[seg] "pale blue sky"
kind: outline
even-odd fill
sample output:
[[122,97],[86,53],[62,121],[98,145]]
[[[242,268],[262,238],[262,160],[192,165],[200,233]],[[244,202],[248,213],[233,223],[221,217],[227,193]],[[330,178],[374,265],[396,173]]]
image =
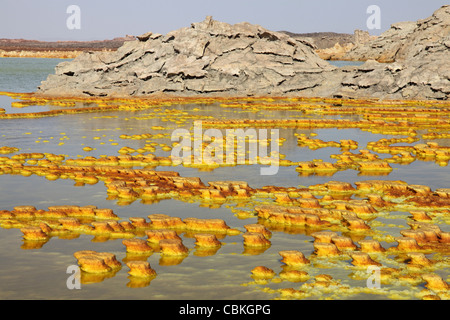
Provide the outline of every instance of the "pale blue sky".
[[[188,26],[193,22],[201,21],[209,14],[215,19],[233,24],[244,21],[259,25],[274,31],[285,30],[298,33],[327,31],[343,33],[352,33],[356,29],[366,30],[377,35],[389,28],[392,23],[403,21],[414,21],[428,17],[437,9],[450,1],[432,0],[320,0],[313,1],[295,0],[230,0],[224,1],[202,0],[167,0],[163,1],[139,0],[116,1],[95,0],[1,0],[0,23],[0,38],[19,38],[51,41],[58,40],[100,40],[129,35],[139,35],[148,31],[163,33]],[[381,30],[368,30],[366,23],[369,16],[365,11],[369,5],[378,5],[381,10]],[[69,5],[78,5],[81,10],[81,29],[71,30],[67,28],[66,21],[70,15],[65,12]]]

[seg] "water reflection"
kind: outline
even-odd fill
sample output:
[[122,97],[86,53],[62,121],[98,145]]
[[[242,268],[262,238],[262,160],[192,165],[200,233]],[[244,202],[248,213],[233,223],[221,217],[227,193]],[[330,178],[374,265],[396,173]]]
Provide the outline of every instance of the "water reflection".
[[[171,153],[164,150],[162,144],[170,145],[171,130],[181,127],[192,130],[192,120],[227,119],[284,119],[303,117],[313,119],[342,119],[337,115],[303,114],[299,111],[226,108],[217,104],[159,106],[136,111],[116,111],[63,115],[45,118],[1,120],[2,131],[0,146],[12,146],[20,149],[6,155],[1,167],[0,190],[6,197],[2,197],[2,210],[11,210],[15,206],[25,204],[33,205],[40,209],[45,209],[52,205],[70,204],[91,205],[100,208],[113,208],[120,218],[147,217],[150,213],[164,213],[172,216],[214,218],[225,219],[229,225],[243,232],[249,222],[262,224],[276,236],[269,247],[245,247],[241,235],[216,235],[223,245],[209,249],[195,245],[193,232],[180,232],[180,237],[189,249],[188,255],[171,256],[163,255],[157,245],[152,246],[153,253],[144,255],[126,253],[119,241],[125,233],[116,236],[109,234],[88,234],[66,230],[44,241],[29,241],[18,238],[14,245],[5,246],[0,255],[19,250],[46,252],[62,240],[71,240],[62,250],[69,255],[90,245],[105,246],[118,252],[124,266],[130,261],[150,261],[159,274],[152,278],[129,277],[127,267],[104,274],[81,273],[81,284],[93,284],[117,277],[126,286],[132,288],[144,288],[152,293],[159,292],[164,297],[180,297],[172,291],[184,287],[183,280],[188,274],[192,283],[203,283],[205,269],[219,270],[219,274],[227,278],[233,277],[234,268],[239,274],[225,286],[219,298],[236,292],[236,297],[248,297],[253,295],[242,286],[250,277],[250,270],[258,265],[271,264],[280,269],[278,251],[284,247],[300,248],[312,253],[312,234],[322,229],[299,225],[274,223],[255,214],[254,208],[257,203],[273,203],[277,200],[272,193],[262,193],[252,198],[204,199],[187,192],[154,195],[147,188],[145,197],[141,191],[152,180],[135,175],[140,169],[178,172],[181,177],[197,177],[208,186],[211,181],[245,180],[251,188],[313,186],[333,180],[355,182],[374,178],[378,180],[406,180],[411,184],[429,185],[432,189],[448,187],[449,174],[445,164],[433,157],[416,156],[412,162],[391,162],[392,171],[366,171],[351,167],[336,171],[296,172],[297,163],[319,160],[337,163],[341,154],[350,158],[362,156],[357,152],[370,142],[392,137],[387,134],[375,134],[355,128],[338,129],[332,128],[312,129],[286,128],[280,129],[280,137],[284,139],[279,151],[295,164],[281,167],[276,177],[259,176],[260,165],[239,165],[228,167],[201,168],[166,165],[147,165],[140,160],[139,155],[165,158]],[[339,228],[334,231],[356,243],[367,238],[381,237],[380,232],[397,232],[400,227],[383,225],[378,218],[364,220],[381,229],[365,233]],[[325,141],[355,140],[359,146],[354,151],[337,147],[307,148],[298,146],[298,136]],[[308,270],[310,274],[325,272],[351,279],[342,260],[314,259],[316,270]],[[116,170],[113,165],[108,165],[109,157],[121,155],[120,150],[126,146],[135,152],[121,154],[132,163],[120,165],[121,174],[102,175],[109,170]],[[97,171],[88,165],[86,171],[70,172],[63,167],[71,160],[100,161],[96,166],[104,171]],[[127,192],[112,194],[109,187],[116,178],[130,188]],[[18,228],[25,220],[8,221],[4,212],[0,233],[7,228]],[[124,297],[120,287],[106,284],[107,297]],[[46,153],[43,159],[20,159],[19,154]],[[174,277],[169,288],[159,282],[166,272]],[[333,195],[329,200],[331,204],[337,200],[349,201],[354,198],[343,195]],[[30,106],[20,110],[50,110],[48,106]],[[363,116],[354,114],[342,118],[359,121]],[[382,159],[391,158],[391,154],[373,151]],[[449,139],[440,139],[439,146],[449,146]],[[208,292],[216,291],[216,282],[212,281]],[[205,297],[192,288],[192,297]],[[146,233],[135,231],[132,236],[144,237]],[[63,160],[54,159],[51,155],[65,155]],[[449,225],[441,222],[440,226],[444,231]],[[254,285],[273,285],[268,281]],[[30,290],[22,289],[25,295],[31,295]],[[122,178],[128,172],[133,179]],[[430,142],[419,139],[414,144]],[[316,197],[325,204],[327,199]],[[11,159],[17,161],[10,167]]]

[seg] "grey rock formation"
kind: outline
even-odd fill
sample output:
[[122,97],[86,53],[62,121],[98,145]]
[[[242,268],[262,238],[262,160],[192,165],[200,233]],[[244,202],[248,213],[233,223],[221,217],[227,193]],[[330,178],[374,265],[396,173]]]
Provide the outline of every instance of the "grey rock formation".
[[364,61],[369,60],[376,60],[380,62],[391,62],[395,61],[395,56],[400,49],[407,41],[408,35],[413,32],[416,26],[416,22],[401,22],[391,25],[389,30],[372,40],[359,42],[348,52],[343,57],[344,60]]
[[149,32],[132,41],[127,42],[115,52],[87,52],[68,62],[63,62],[56,67],[55,74],[49,76],[38,89],[36,95],[69,96],[145,97],[164,95],[187,96],[199,95],[204,96],[285,96],[289,95],[331,97],[395,99],[437,99],[448,100],[450,92],[450,38],[449,34],[450,6],[443,6],[429,18],[413,23],[397,23],[384,35],[360,45],[369,46],[380,54],[392,57],[393,63],[380,63],[371,58],[360,67],[335,68],[318,56],[309,42],[280,32],[273,32],[249,23],[227,24],[208,17],[202,22],[162,35]]
[[[283,94],[296,89],[290,80],[305,74],[318,74],[336,69],[319,58],[308,43],[296,40],[283,33],[273,32],[256,25],[241,23],[233,25],[213,20],[208,16],[203,22],[193,24],[189,27],[173,31],[163,36],[150,33],[138,36],[136,41],[127,42],[114,53],[90,52],[81,55],[72,61],[62,63],[57,66],[55,75],[51,75],[39,88],[39,93],[48,95],[133,96],[145,96],[161,93],[176,93],[180,95],[207,94],[249,95],[258,94]],[[302,83],[299,87],[307,87],[311,84]]]
[[[351,95],[353,91],[358,91],[360,95],[369,95],[374,97],[394,99],[439,99],[448,100],[450,95],[450,6],[446,5],[435,11],[431,17],[415,22],[409,22],[394,24],[392,28],[375,40],[365,44],[366,56],[370,58],[363,66],[365,70],[357,68],[356,72],[347,75],[344,79],[342,91]],[[362,57],[361,45],[348,53]],[[378,63],[374,60],[382,61],[395,62],[391,63]],[[359,54],[354,52],[360,50]]]

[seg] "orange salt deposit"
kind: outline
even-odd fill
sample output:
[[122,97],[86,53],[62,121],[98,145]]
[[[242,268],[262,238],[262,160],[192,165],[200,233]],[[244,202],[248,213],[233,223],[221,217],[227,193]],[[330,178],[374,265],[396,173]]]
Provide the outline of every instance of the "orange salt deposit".
[[220,247],[221,245],[221,243],[214,234],[206,234],[202,233],[204,234],[194,234],[194,238],[196,239],[195,245],[199,246],[200,247]]
[[263,234],[255,232],[247,232],[242,235],[244,239],[244,243],[243,241],[244,246],[251,247],[264,247],[269,246],[272,244],[271,243]]
[[121,267],[121,263],[117,260],[115,255],[111,253],[103,252],[99,252],[88,250],[84,250],[73,253],[77,260],[81,270],[88,273],[105,273],[110,272],[116,270]]
[[310,261],[306,258],[302,252],[295,250],[282,250],[284,251],[279,251],[279,254],[282,258],[281,262],[282,262],[289,266],[300,266],[305,265],[310,263]]
[[125,239],[121,242],[126,246],[126,251],[132,253],[146,254],[151,253],[153,252],[152,248],[148,245],[146,240],[134,238],[132,239]]
[[349,253],[349,254],[353,260],[352,261],[351,263],[356,266],[361,266],[363,267],[373,265],[377,266],[381,266],[382,264],[375,261],[370,257],[368,253],[362,252],[351,252],[353,253]]
[[273,270],[267,267],[263,266],[257,266],[251,270],[252,276],[257,279],[263,279],[265,280],[272,279],[276,274]]
[[159,243],[161,250],[161,254],[170,256],[175,255],[175,256],[188,254],[189,250],[183,243],[181,240],[175,239],[164,239],[159,241]]
[[154,277],[156,276],[156,272],[155,270],[151,268],[150,263],[146,261],[131,261],[127,262],[127,265],[130,269],[128,273],[132,276],[137,277]]

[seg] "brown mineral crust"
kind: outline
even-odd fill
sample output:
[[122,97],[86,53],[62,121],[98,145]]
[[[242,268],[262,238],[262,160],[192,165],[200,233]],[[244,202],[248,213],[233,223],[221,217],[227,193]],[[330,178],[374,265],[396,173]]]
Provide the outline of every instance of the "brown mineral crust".
[[107,265],[114,270],[120,268],[122,265],[117,259],[115,255],[113,253],[105,252],[98,252],[95,254],[98,258],[99,257],[104,260]]
[[414,230],[411,229],[407,230],[401,230],[400,233],[402,236],[410,238],[414,238],[417,242],[418,244],[422,244],[426,242],[427,242],[427,237],[426,239],[425,233],[419,230]]
[[279,251],[279,254],[282,258],[281,262],[282,262],[289,266],[300,266],[305,265],[310,263],[310,261],[306,258],[302,252],[295,250],[282,250],[284,251]]
[[214,234],[210,234],[200,233],[198,234],[194,234],[194,238],[196,239],[195,245],[199,246],[200,247],[219,247],[222,245],[221,243]]
[[159,243],[161,250],[161,254],[164,255],[187,255],[189,251],[187,247],[186,248],[181,240],[173,239],[164,239],[159,242]]
[[367,253],[363,252],[353,252],[349,254],[353,260],[352,261],[351,263],[356,266],[371,266],[369,265],[381,266],[381,264],[373,260]]
[[93,255],[97,254],[97,252],[93,250],[80,250],[82,251],[78,251],[73,254],[74,256],[77,260],[81,257],[86,256]]
[[439,234],[439,242],[442,243],[446,244],[450,243],[450,232],[442,232],[440,233]]
[[305,224],[310,227],[325,227],[330,225],[331,224],[327,221],[321,219],[318,215],[314,214],[306,214],[305,217],[306,219]]
[[276,192],[278,193],[274,193],[275,199],[276,197],[275,201],[279,203],[287,203],[292,202],[292,200],[288,194],[289,193],[281,192]]
[[59,205],[57,206],[52,206],[48,207],[48,211],[53,212],[61,212],[63,213],[69,217],[73,217],[78,216],[81,211],[79,206],[73,205]]
[[294,270],[283,270],[279,275],[281,279],[293,282],[302,282],[307,281],[310,277],[308,273],[304,271]]
[[127,221],[123,221],[119,222],[119,223],[121,227],[122,227],[124,231],[135,231],[136,229],[136,228],[131,222]]
[[271,245],[271,243],[263,234],[254,232],[247,232],[242,235],[244,239],[243,244],[247,247],[266,247]]
[[384,268],[380,268],[380,280],[384,282],[388,282],[394,279],[397,279],[399,275],[400,271],[398,269],[387,267],[382,267]]
[[427,221],[432,220],[425,211],[410,211],[411,215],[412,215],[412,219],[416,221]]
[[357,249],[357,247],[353,242],[351,238],[343,236],[335,236],[331,238],[332,243],[336,245],[336,247],[340,250],[353,250]]
[[119,268],[123,266],[122,265],[117,259],[115,254],[107,252],[98,252],[97,251],[96,256],[99,257],[104,260],[107,265],[114,270]]
[[78,264],[80,265],[80,269],[85,272],[90,273],[104,273],[111,272],[112,268],[107,265],[103,259],[95,255],[85,255],[87,256],[82,256],[78,258]]
[[152,248],[148,245],[147,241],[142,239],[132,238],[134,239],[126,239],[122,240],[122,244],[126,246],[126,251],[132,253],[146,254],[151,253],[153,252]]
[[299,198],[301,199],[296,199],[295,202],[298,203],[299,206],[303,208],[321,208],[321,206],[318,200],[317,199],[307,198]]
[[370,230],[370,226],[367,225],[364,220],[361,219],[356,217],[346,217],[344,221],[348,229],[352,231],[359,231]]
[[3,220],[13,219],[15,217],[14,213],[11,212],[7,210],[0,210],[0,220],[1,220],[5,219]]
[[340,252],[336,246],[336,245],[332,243],[328,243],[314,242],[314,253],[318,256],[325,256],[332,257],[337,256],[341,253]]
[[264,280],[272,279],[276,274],[273,270],[267,267],[263,266],[257,266],[251,270],[252,276],[258,279],[266,279]]
[[111,227],[113,231],[118,232],[124,232],[125,230],[121,224],[117,221],[115,220],[108,220],[110,221],[106,221],[110,227]]
[[443,198],[447,198],[450,199],[450,188],[440,188],[435,190],[435,194],[439,197]]
[[[36,214],[37,211],[35,210],[30,210],[32,209],[27,210],[25,206],[24,208],[19,208],[19,210],[14,209],[11,212],[14,216],[15,217],[19,219],[25,219],[34,218]],[[18,208],[17,206],[16,208]]]
[[450,198],[443,198],[438,196],[434,194],[430,194],[426,196],[421,195],[417,195],[414,193],[415,194],[411,194],[411,198],[407,200],[409,201],[408,202],[415,204],[416,206],[434,208],[442,208],[449,207],[450,205]]
[[95,217],[99,219],[118,219],[118,216],[115,214],[114,213],[112,209],[105,208],[102,208],[98,209],[94,209]]
[[332,243],[332,238],[337,236],[339,235],[335,232],[329,231],[322,231],[318,232],[315,232],[310,235],[315,238],[314,242],[327,243]]
[[389,164],[389,163],[382,160],[377,160],[379,161],[364,161],[358,162],[359,168],[358,168],[361,172],[368,171],[392,171],[393,169]]
[[267,219],[273,214],[281,214],[285,212],[285,209],[279,206],[273,205],[259,205],[254,208],[257,213],[258,217],[265,219]]
[[90,224],[94,227],[94,232],[97,233],[104,233],[108,234],[114,232],[114,230],[111,226],[107,221],[94,221]]
[[49,211],[45,211],[41,213],[39,213],[39,215],[40,217],[50,219],[54,219],[63,218],[68,216],[67,213],[61,211],[53,210],[47,210]]
[[230,228],[223,219],[208,219],[190,218],[186,218],[182,221],[185,223],[185,227],[187,230],[191,230],[206,231],[227,232]]
[[14,207],[12,212],[13,214],[30,213],[34,213],[36,210],[37,209],[33,206],[26,205],[22,206],[18,206]]
[[74,253],[74,257],[77,259],[81,269],[82,270],[89,273],[104,273],[116,270],[121,267],[121,263],[117,260],[115,255],[111,253],[105,252],[98,252],[91,250],[82,250]]
[[442,279],[439,275],[432,273],[428,273],[430,274],[424,274],[422,275],[422,279],[427,282],[425,285],[427,288],[433,291],[446,291],[450,289],[450,288],[449,284]]
[[151,214],[147,216],[150,220],[150,226],[153,228],[157,229],[176,228],[185,228],[185,223],[181,218],[177,217],[173,217],[163,214]]
[[132,226],[134,226],[136,228],[145,228],[149,227],[149,223],[147,222],[145,218],[141,217],[130,217],[129,219],[131,222]]
[[153,229],[149,230],[146,230],[147,240],[148,242],[155,243],[159,243],[161,240],[166,239],[172,239],[181,240],[180,236],[179,236],[175,230],[169,229]]
[[45,222],[41,222],[40,221],[39,226],[44,233],[49,234],[53,231],[52,227],[51,227]]
[[76,212],[76,216],[81,217],[95,217],[95,210],[98,209],[94,206],[82,206],[84,207],[79,207],[79,210]]
[[365,240],[360,240],[358,243],[360,246],[362,252],[384,252],[386,251],[381,245],[379,242],[373,239],[369,239]]
[[419,230],[423,232],[425,236],[427,242],[438,242],[439,240],[439,235],[441,232],[440,230],[436,230],[430,226],[431,227],[420,228]]
[[407,251],[405,252],[414,251],[421,251],[422,249],[418,244],[416,240],[417,239],[406,237],[398,237],[394,239],[398,242],[398,246],[389,248],[390,250]]
[[58,220],[59,224],[60,222],[63,228],[71,229],[75,229],[80,227],[81,226],[82,226],[81,222],[76,218],[72,217],[66,217]]
[[366,195],[368,199],[368,200],[371,205],[376,207],[383,208],[393,205],[393,204],[389,202],[384,200],[381,195],[377,194],[368,194]]
[[[425,222],[409,222],[408,224],[410,225],[412,230],[421,232],[424,235],[425,239],[424,241],[429,242],[439,242],[441,241],[442,233],[443,233],[438,225],[432,224]],[[443,236],[445,239],[445,232]]]
[[355,182],[356,187],[357,185],[357,190],[362,191],[366,191],[385,192],[389,191],[399,193],[397,194],[402,195],[407,192],[407,183],[402,181],[369,180],[363,181]]
[[409,252],[411,253],[407,253],[407,255],[409,258],[408,264],[410,265],[423,267],[427,267],[432,265],[434,263],[426,257],[425,254],[417,252]]
[[278,211],[280,212],[276,212],[272,213],[268,220],[268,221],[276,223],[284,224],[289,225],[306,225],[306,214],[302,213],[298,213],[284,212]]
[[338,210],[348,210],[353,212],[356,214],[368,214],[375,213],[378,211],[369,203],[364,201],[352,200],[350,201],[334,201],[333,203]]
[[150,263],[146,261],[131,261],[127,263],[127,266],[131,269],[128,273],[132,276],[137,277],[152,277],[156,276],[156,272],[155,270],[151,268]]
[[337,181],[330,181],[326,183],[325,182],[325,186],[329,192],[354,192],[355,190],[355,188],[350,184],[352,183]]
[[117,191],[117,196],[120,198],[133,199],[139,197],[139,194],[130,187],[119,187],[115,190]]
[[248,224],[243,226],[245,228],[247,232],[254,232],[263,234],[268,240],[270,238],[272,234],[264,225],[260,224]]
[[20,229],[23,233],[24,234],[23,238],[28,241],[42,241],[47,240],[49,239],[49,235],[42,230],[39,226],[28,226]]

